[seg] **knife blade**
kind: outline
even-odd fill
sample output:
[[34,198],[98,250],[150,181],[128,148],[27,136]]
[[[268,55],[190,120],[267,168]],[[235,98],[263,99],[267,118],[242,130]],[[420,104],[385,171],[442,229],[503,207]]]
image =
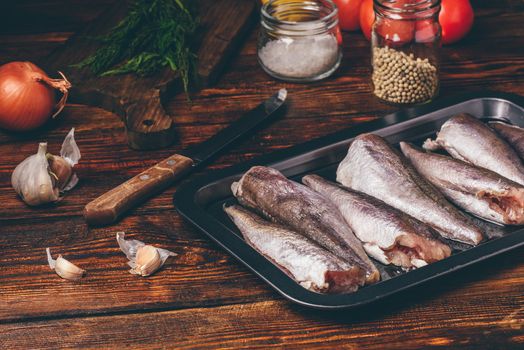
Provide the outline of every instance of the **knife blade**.
[[252,110],[248,112],[212,137],[197,146],[180,152],[169,157],[88,203],[84,209],[84,217],[88,224],[99,226],[110,224],[118,220],[127,210],[140,204],[151,196],[157,194],[194,169],[205,164],[209,160],[243,136],[252,131],[263,122],[269,120],[283,106],[287,96],[287,91],[281,88],[278,92]]

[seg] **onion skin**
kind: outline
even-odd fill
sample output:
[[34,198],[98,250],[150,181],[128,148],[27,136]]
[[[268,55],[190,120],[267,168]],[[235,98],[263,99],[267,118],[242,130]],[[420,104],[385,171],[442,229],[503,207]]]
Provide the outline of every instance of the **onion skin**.
[[[25,131],[35,129],[43,125],[48,119],[57,114],[55,110],[61,111],[67,97],[67,91],[71,86],[69,82],[65,79],[50,79],[45,72],[31,62],[11,62],[4,65],[0,66],[0,128],[15,131]],[[60,90],[64,95],[57,105],[56,100],[55,89]]]

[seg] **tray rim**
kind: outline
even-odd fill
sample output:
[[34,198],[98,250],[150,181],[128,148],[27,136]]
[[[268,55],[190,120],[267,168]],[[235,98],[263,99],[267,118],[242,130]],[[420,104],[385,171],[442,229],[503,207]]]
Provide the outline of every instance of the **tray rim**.
[[494,99],[509,102],[524,109],[524,96],[502,92],[484,91],[485,92],[468,93],[441,99],[425,105],[401,110],[378,119],[338,131],[282,150],[278,150],[255,158],[246,162],[233,165],[223,169],[214,170],[196,177],[179,188],[173,196],[174,205],[178,213],[278,292],[286,298],[301,305],[319,309],[346,309],[362,306],[424,283],[524,245],[524,228],[502,237],[492,240],[429,265],[389,279],[348,294],[323,294],[310,291],[302,287],[215,218],[207,213],[195,200],[197,193],[206,187],[230,177],[237,177],[254,165],[270,165],[341,142],[364,132],[372,132],[411,120],[442,109],[466,102],[479,99]]

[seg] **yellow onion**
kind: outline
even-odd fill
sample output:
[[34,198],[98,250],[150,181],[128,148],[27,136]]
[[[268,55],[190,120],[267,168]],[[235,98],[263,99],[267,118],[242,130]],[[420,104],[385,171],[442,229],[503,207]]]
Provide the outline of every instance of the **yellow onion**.
[[[65,106],[68,95],[68,89],[72,86],[61,72],[59,72],[63,79],[52,79],[40,68],[30,62],[11,62],[0,66],[0,127],[12,131],[24,131],[34,129],[43,125],[48,119],[56,116]],[[55,92],[58,89],[63,95],[57,103]]]

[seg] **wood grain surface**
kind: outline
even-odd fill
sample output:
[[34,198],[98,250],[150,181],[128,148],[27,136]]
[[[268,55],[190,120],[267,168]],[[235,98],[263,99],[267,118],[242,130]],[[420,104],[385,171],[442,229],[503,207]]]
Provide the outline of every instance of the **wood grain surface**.
[[[443,349],[507,349],[524,347],[524,249],[515,250],[404,293],[371,307],[343,312],[320,312],[295,305],[284,299],[180,217],[171,204],[176,185],[134,209],[116,225],[100,228],[89,228],[81,216],[84,204],[176,152],[205,140],[282,87],[288,88],[289,104],[287,115],[230,150],[202,172],[235,164],[272,151],[288,147],[386,114],[396,109],[381,103],[372,96],[369,81],[369,43],[358,33],[344,33],[344,60],[333,77],[315,84],[289,84],[273,80],[264,73],[256,61],[256,28],[237,56],[226,64],[226,72],[216,85],[193,95],[190,106],[182,94],[169,101],[168,106],[180,140],[168,149],[154,151],[135,151],[127,148],[124,128],[118,116],[97,108],[70,104],[58,118],[43,129],[23,135],[0,131],[0,343],[3,349],[49,348],[245,348],[400,349],[432,348]],[[517,0],[491,1],[473,1],[476,12],[476,22],[473,31],[465,40],[442,49],[442,98],[463,92],[494,90],[524,94],[524,2]],[[13,60],[29,60],[39,63],[68,38],[102,13],[115,0],[22,0],[9,2],[0,12],[0,64]],[[27,207],[16,196],[10,185],[10,177],[15,165],[37,150],[38,141],[47,140],[51,151],[57,153],[63,139],[71,127],[75,127],[82,158],[78,167],[79,185],[58,203],[36,209]],[[172,250],[179,255],[169,258],[161,270],[151,277],[143,278],[129,274],[125,256],[119,251],[115,236],[117,231],[125,231],[129,237]],[[87,277],[76,283],[60,279],[47,265],[45,247],[87,270]]]
[[[183,91],[183,84],[179,74],[168,67],[154,74],[140,77],[133,74],[100,76],[93,75],[89,68],[80,68],[74,65],[84,60],[99,49],[101,43],[93,38],[105,35],[123,19],[132,6],[133,0],[123,0],[113,4],[56,50],[43,61],[43,68],[48,71],[63,71],[72,85],[69,101],[102,108],[118,114],[126,126],[127,142],[132,149],[147,150],[163,148],[172,144],[176,138],[175,125],[171,117],[165,109],[167,101],[174,95]],[[191,88],[211,86],[217,79],[234,50],[238,49],[246,35],[248,29],[252,27],[256,4],[252,1],[234,0],[198,0],[199,18],[199,28],[192,37],[192,44],[198,56],[198,66],[195,72],[190,72],[198,78]]]

